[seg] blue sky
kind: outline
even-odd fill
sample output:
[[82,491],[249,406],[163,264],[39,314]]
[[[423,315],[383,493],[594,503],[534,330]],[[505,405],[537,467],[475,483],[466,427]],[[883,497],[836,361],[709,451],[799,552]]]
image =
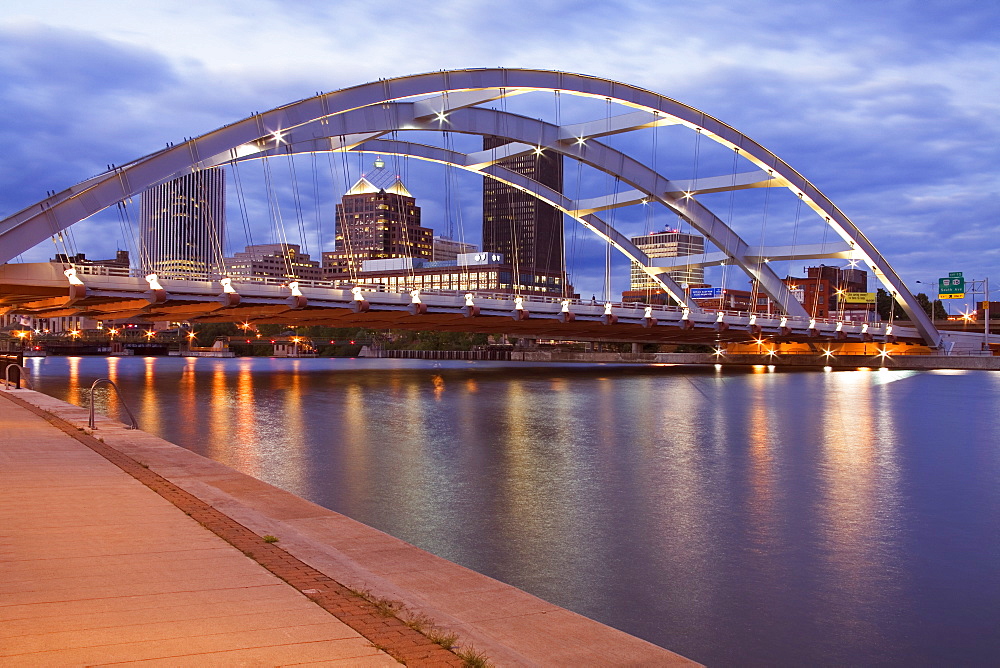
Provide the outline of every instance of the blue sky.
[[[620,2],[484,1],[340,2],[202,1],[197,3],[88,1],[22,3],[5,0],[0,25],[0,216],[10,214],[113,163],[123,163],[177,140],[314,93],[388,77],[441,69],[500,66],[557,69],[592,74],[645,87],[704,110],[765,145],[814,182],[862,228],[912,286],[958,270],[978,279],[1000,267],[1000,6],[990,2]],[[576,281],[582,293],[600,291],[604,252],[580,241]],[[74,227],[77,246],[92,257],[113,252],[117,244],[104,223]],[[414,176],[429,224],[440,229],[443,214],[442,178]],[[462,199],[468,236],[475,237],[477,194],[471,188]],[[620,213],[624,229],[639,232],[638,213]],[[38,260],[53,252],[51,244],[23,256]]]

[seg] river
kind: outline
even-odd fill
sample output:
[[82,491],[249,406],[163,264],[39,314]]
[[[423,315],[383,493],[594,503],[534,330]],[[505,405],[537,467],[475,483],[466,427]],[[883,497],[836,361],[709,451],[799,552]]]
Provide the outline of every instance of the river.
[[[37,390],[82,405],[92,380],[105,376],[118,382],[143,429],[480,572],[712,666],[996,665],[1000,659],[1000,372],[861,370],[832,372],[666,366],[515,365],[510,363],[340,359],[50,358],[27,359]],[[102,398],[100,410],[118,410],[114,399]]]

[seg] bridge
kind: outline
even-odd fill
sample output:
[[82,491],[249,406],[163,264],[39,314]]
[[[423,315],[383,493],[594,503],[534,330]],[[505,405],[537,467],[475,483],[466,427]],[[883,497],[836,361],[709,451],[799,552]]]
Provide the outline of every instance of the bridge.
[[[249,117],[121,165],[58,192],[0,221],[0,284],[0,309],[40,317],[79,315],[103,319],[242,321],[503,333],[527,337],[601,341],[726,343],[747,341],[914,344],[947,351],[979,348],[983,336],[939,331],[884,256],[830,199],[778,156],[729,125],[679,101],[628,84],[566,72],[511,69],[467,69],[387,79],[317,95]],[[19,254],[109,207],[122,206],[147,188],[207,168],[302,154],[363,154],[367,153],[436,163],[500,181],[551,205],[642,268],[677,304],[672,307],[508,294],[414,290],[393,293],[380,286],[327,281],[243,281],[219,274],[199,280],[168,280],[149,275],[114,276],[98,268],[47,263],[9,263]],[[910,318],[906,325],[816,317],[807,312],[773,268],[775,263],[832,258],[868,269]],[[613,225],[615,210],[635,206],[662,206],[707,239],[715,250],[695,256],[650,259]],[[773,314],[702,309],[668,273],[689,265],[739,270],[774,307]],[[730,199],[728,215],[714,213],[705,202],[713,196],[762,189],[780,191],[795,204],[793,238],[764,243],[768,198],[755,244],[736,228]],[[591,179],[590,191],[568,196],[501,165],[502,159],[550,151],[613,180]],[[691,179],[669,175],[635,149],[655,142],[660,128],[684,129],[693,136],[695,169]],[[732,173],[698,175],[700,143],[711,142],[731,155]],[[560,103],[563,98],[596,101],[605,114],[563,123]],[[497,149],[461,152],[449,138],[454,135],[499,137],[509,142]],[[800,237],[800,210],[813,217],[822,233],[809,241]],[[543,101],[520,105],[532,115],[513,113],[507,101],[543,97]],[[548,103],[551,107],[549,121],[535,116]]]

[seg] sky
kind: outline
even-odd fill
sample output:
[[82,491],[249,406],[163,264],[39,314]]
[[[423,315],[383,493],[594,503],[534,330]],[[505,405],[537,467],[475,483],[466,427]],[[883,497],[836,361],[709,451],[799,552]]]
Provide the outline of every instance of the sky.
[[[121,164],[188,137],[301,98],[378,79],[445,69],[503,66],[582,72],[643,87],[704,110],[764,145],[818,186],[868,235],[915,292],[953,271],[1000,280],[1000,4],[978,0],[735,2],[491,0],[277,2],[269,0],[179,2],[0,0],[0,216],[7,216],[114,163]],[[122,245],[114,219],[106,214],[102,220],[73,226],[77,250],[102,258]],[[574,281],[582,294],[601,291],[605,255],[595,242],[574,240]],[[458,213],[444,213],[443,178],[414,177],[412,189],[436,228]],[[476,186],[462,186],[461,203],[468,238],[478,237]],[[789,243],[789,217],[775,203],[769,243]],[[642,213],[623,211],[617,219],[625,232],[640,233]],[[731,217],[761,218],[759,195]],[[49,242],[21,256],[36,262],[55,252]],[[628,264],[615,259],[614,289],[623,289]],[[716,197],[715,212],[726,220],[728,201]],[[677,165],[692,159],[688,145]]]

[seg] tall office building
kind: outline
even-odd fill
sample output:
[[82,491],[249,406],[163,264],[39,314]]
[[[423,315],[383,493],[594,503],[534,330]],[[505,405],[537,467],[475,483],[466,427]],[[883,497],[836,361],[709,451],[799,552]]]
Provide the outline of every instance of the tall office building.
[[[681,257],[691,255],[700,255],[704,253],[704,237],[695,234],[683,233],[675,229],[668,229],[663,231],[630,238],[633,244],[651,258]],[[670,271],[667,274],[678,284],[700,285],[704,283],[704,270],[702,266],[691,265]],[[659,290],[660,286],[647,274],[642,269],[638,263],[632,262],[630,287],[631,291],[650,290]]]
[[197,171],[148,189],[142,193],[140,205],[140,261],[144,270],[166,278],[203,278],[218,271],[222,259],[225,219],[225,174],[221,166]]
[[[490,253],[501,253],[522,277],[543,274],[562,276],[560,283],[568,289],[565,279],[565,259],[563,241],[563,218],[561,212],[527,193],[486,177],[483,188],[483,251]],[[559,192],[563,186],[562,156],[554,151],[544,151],[500,160],[499,165],[530,178]],[[505,145],[509,140],[487,135],[483,140],[483,150],[490,150]]]
[[[336,209],[335,251],[323,253],[323,265],[327,279],[348,278],[360,271],[363,260],[369,260],[405,257],[431,260],[433,231],[420,225],[421,219],[420,208],[399,178],[386,187],[380,187],[365,177],[361,177],[342,198]],[[381,169],[377,160],[374,181],[378,183]]]

